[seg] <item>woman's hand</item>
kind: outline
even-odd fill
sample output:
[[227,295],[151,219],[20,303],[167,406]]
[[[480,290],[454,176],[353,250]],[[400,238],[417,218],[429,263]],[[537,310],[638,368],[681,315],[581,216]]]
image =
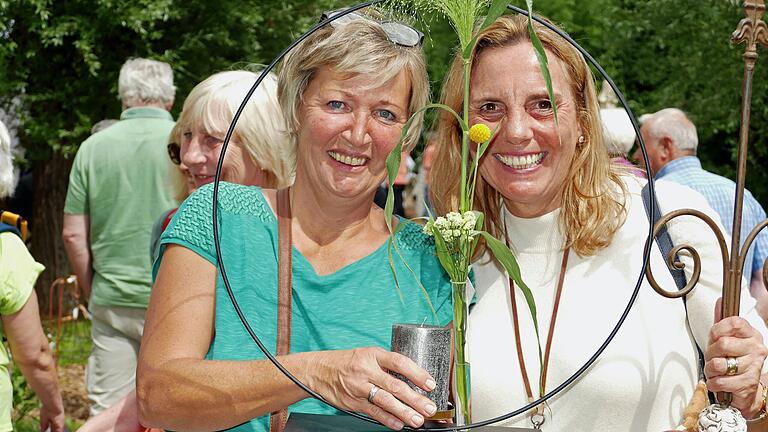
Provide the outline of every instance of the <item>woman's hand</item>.
[[[330,402],[343,408],[364,413],[393,429],[400,430],[403,426],[420,427],[425,418],[435,414],[436,406],[432,401],[413,390],[404,382],[389,374],[388,371],[397,372],[426,391],[435,389],[435,381],[425,370],[419,367],[410,359],[400,354],[387,351],[381,348],[362,348],[343,351],[330,351],[314,353],[313,369],[308,372],[307,384]],[[380,390],[373,391],[374,386]],[[373,398],[368,398],[373,393]]]
[[[756,416],[762,404],[762,395],[760,381],[763,365],[768,355],[768,349],[765,345],[761,334],[744,319],[738,316],[730,317],[718,321],[720,300],[716,306],[716,322],[710,331],[709,344],[705,353],[705,366],[704,371],[707,378],[707,385],[709,390],[715,392],[729,392],[733,394],[732,406],[738,408],[746,418],[752,418]],[[727,365],[731,363],[730,373]]]

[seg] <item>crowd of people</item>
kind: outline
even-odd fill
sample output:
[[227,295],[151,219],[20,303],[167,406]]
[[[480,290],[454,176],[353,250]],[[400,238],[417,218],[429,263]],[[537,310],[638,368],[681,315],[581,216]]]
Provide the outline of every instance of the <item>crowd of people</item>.
[[[81,428],[85,432],[140,429],[281,431],[290,413],[333,414],[337,412],[307,394],[276,369],[251,340],[229,297],[219,259],[245,319],[289,371],[335,406],[365,414],[395,430],[421,427],[437,410],[433,402],[389,373],[399,374],[429,393],[436,380],[409,358],[388,350],[391,324],[405,322],[451,325],[451,284],[436,257],[434,241],[404,215],[444,214],[457,209],[462,130],[454,116],[442,113],[425,140],[420,174],[412,174],[410,154],[422,138],[423,113],[430,91],[420,33],[408,25],[357,12],[312,34],[289,53],[276,74],[268,74],[244,108],[224,156],[216,204],[219,245],[213,241],[214,178],[228,127],[258,73],[242,70],[213,73],[186,96],[177,122],[170,115],[176,97],[171,64],[132,58],[121,67],[118,84],[123,114],[81,144],[71,171],[62,234],[71,266],[90,303],[93,346],[85,374],[92,418]],[[567,380],[600,347],[624,311],[640,274],[649,221],[643,195],[648,186],[639,151],[628,157],[637,139],[624,109],[600,106],[593,76],[581,53],[554,32],[535,25],[547,56],[554,98],[550,99],[524,17],[508,15],[482,31],[473,50],[469,101],[464,99],[464,60],[459,52],[448,70],[441,102],[458,112],[467,103],[471,124],[484,123],[497,133],[480,163],[475,207],[485,214],[485,230],[511,247],[538,305],[535,320],[524,305],[523,294],[481,242],[473,268],[474,299],[467,327],[474,421],[496,417],[526,404]],[[723,276],[720,265],[703,265],[697,288],[680,301],[661,297],[644,281],[632,311],[605,352],[577,381],[549,401],[547,409],[509,419],[501,425],[545,430],[638,431],[694,430],[689,412],[702,410],[696,389],[733,393],[733,403],[754,431],[767,429],[768,361],[768,293],[761,277],[768,252],[768,232],[757,236],[744,262],[740,317],[718,316]],[[731,232],[735,183],[701,168],[695,124],[681,109],[667,108],[640,118],[661,214],[684,208],[700,210]],[[0,268],[3,286],[0,315],[14,360],[41,399],[41,429],[63,430],[64,414],[50,351],[40,325],[33,285],[43,268],[30,257],[17,231],[0,232]],[[667,225],[672,244],[694,246],[704,263],[720,263],[718,242],[702,221],[685,217]],[[418,113],[405,139],[397,188],[401,204],[390,222],[375,199],[387,174],[386,162],[410,116]],[[8,140],[0,128],[0,196],[13,186]],[[650,260],[656,280],[665,288],[677,285],[661,250],[653,247]],[[741,239],[767,215],[759,203],[746,192]],[[10,430],[10,381],[0,381],[0,430]],[[681,253],[686,280],[693,276],[693,257]],[[403,259],[391,260],[390,242],[397,244]],[[538,333],[546,353],[540,370]],[[0,367],[7,369],[7,355],[0,351]]]

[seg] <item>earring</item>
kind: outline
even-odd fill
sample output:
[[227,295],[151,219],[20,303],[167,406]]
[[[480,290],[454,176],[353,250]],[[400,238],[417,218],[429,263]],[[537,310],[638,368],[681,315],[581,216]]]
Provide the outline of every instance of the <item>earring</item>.
[[578,139],[578,141],[577,141],[579,145],[583,145],[585,143],[586,139],[582,134]]

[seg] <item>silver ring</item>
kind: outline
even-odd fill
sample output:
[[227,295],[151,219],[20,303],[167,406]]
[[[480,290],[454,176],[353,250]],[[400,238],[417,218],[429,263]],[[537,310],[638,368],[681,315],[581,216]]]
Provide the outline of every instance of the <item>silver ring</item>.
[[727,357],[726,355],[725,359],[727,368],[726,373],[727,376],[732,376],[737,374],[738,372],[739,366],[739,362],[737,358],[733,357]]
[[374,402],[373,400],[375,396],[380,389],[380,388],[375,385],[372,385],[372,387],[369,392],[367,399],[369,403],[374,404]]

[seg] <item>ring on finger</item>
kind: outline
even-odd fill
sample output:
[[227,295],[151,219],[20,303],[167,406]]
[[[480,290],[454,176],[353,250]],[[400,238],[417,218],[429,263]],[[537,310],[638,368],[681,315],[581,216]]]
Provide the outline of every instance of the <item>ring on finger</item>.
[[374,404],[373,400],[376,395],[380,389],[380,388],[373,384],[368,394],[367,399],[369,403]]
[[726,362],[726,375],[728,376],[732,376],[737,374],[739,369],[739,363],[738,359],[734,357],[730,357],[726,356],[725,358]]

